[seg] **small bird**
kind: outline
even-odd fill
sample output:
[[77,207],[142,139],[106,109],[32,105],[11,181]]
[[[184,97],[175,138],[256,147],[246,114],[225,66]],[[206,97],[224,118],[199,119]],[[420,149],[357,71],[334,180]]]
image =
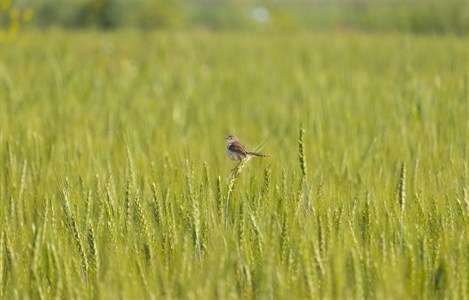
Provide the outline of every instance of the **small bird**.
[[240,143],[237,137],[233,135],[230,135],[226,137],[225,138],[227,142],[226,147],[227,153],[230,158],[231,159],[240,163],[247,157],[250,156],[268,157],[272,156],[269,154],[265,154],[254,152],[249,151],[245,146]]

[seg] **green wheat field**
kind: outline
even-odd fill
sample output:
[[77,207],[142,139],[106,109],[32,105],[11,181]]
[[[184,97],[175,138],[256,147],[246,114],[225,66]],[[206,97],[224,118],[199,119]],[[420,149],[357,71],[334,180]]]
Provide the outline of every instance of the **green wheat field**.
[[[183,32],[94,31],[68,32],[53,30],[42,32],[28,31],[0,45],[0,299],[469,299],[469,67],[468,43],[465,37],[348,32],[273,34],[205,31]],[[261,148],[271,158],[252,158],[230,175],[235,164],[226,154],[224,137],[233,132],[250,149]]]

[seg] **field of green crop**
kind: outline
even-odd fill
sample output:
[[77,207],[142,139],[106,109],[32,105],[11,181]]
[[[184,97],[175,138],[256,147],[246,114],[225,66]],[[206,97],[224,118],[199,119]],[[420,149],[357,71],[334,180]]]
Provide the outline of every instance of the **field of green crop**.
[[[462,37],[348,32],[279,34],[207,32],[65,32],[52,30],[45,32],[24,32],[15,40],[0,45],[0,299],[178,299],[469,299],[469,54],[467,40]],[[224,136],[234,132],[250,150],[261,144],[263,152],[273,154],[270,158],[252,158],[230,177],[234,163],[226,156]]]

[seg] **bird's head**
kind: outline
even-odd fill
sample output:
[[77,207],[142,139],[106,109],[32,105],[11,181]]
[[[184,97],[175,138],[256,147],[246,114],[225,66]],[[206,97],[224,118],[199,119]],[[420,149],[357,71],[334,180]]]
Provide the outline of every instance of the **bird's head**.
[[232,143],[238,141],[238,139],[233,135],[231,134],[226,137],[225,138],[227,142],[228,143]]

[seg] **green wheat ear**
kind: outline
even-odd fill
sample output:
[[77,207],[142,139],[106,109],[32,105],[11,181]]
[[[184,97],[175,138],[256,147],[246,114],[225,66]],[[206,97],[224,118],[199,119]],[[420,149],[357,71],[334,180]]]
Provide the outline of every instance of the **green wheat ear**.
[[98,250],[97,246],[95,230],[93,224],[90,222],[88,225],[88,229],[87,236],[89,252],[88,254],[89,260],[89,268],[88,270],[90,278],[92,278],[96,281],[98,280],[99,276],[99,261]]
[[222,177],[218,176],[217,181],[217,213],[218,223],[220,227],[220,229],[223,223],[223,200],[221,182],[221,178]]
[[229,204],[229,200],[233,190],[236,182],[243,169],[247,163],[251,158],[251,156],[248,156],[242,160],[237,167],[233,170],[232,171],[229,178],[227,195],[226,199],[225,216],[225,229],[227,226],[228,220]]
[[401,168],[400,175],[398,189],[399,204],[400,206],[401,212],[404,212],[405,208],[406,192],[406,166],[404,162],[401,164]]
[[404,227],[404,214],[405,210],[406,190],[406,166],[404,162],[402,162],[401,167],[399,180],[398,189],[398,197],[401,215],[400,216],[400,245],[402,246],[403,241]]
[[299,160],[302,173],[302,185],[304,189],[305,197],[305,206],[307,210],[310,210],[311,206],[309,196],[307,181],[307,169],[306,158],[304,148],[304,135],[305,131],[302,125],[303,124],[300,124],[299,131],[299,137],[298,141],[299,151]]
[[302,129],[302,124],[300,124],[299,133],[299,139],[298,144],[299,142],[299,159],[302,172],[302,174],[305,178],[307,173],[307,168],[304,150],[304,135],[305,131],[303,127]]

